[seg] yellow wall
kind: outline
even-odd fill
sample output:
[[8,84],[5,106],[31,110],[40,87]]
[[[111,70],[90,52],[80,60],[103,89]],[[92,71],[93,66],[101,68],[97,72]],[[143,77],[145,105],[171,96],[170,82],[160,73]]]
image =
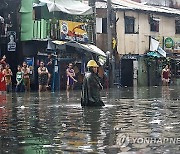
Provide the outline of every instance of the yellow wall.
[[[157,15],[153,14],[153,16],[158,17],[159,17],[160,21],[159,22],[159,32],[150,32],[150,29],[149,18],[148,14],[143,13],[139,13],[131,11],[125,11],[125,13],[122,11],[118,11],[120,12],[117,12],[116,17],[120,19],[117,22],[117,49],[119,54],[127,54],[131,53],[132,54],[142,54],[149,50],[149,36],[151,36],[162,39],[164,37],[170,36],[171,37],[180,37],[180,35],[175,35],[175,18],[173,17],[162,15]],[[137,34],[125,34],[124,15],[124,13],[126,16],[130,16],[135,18],[135,33]]]

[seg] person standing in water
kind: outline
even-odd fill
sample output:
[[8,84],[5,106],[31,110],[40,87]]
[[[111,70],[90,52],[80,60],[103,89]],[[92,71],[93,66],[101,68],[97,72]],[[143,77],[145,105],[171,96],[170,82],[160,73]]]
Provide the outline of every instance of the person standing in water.
[[71,88],[73,91],[74,85],[74,83],[78,81],[75,79],[75,71],[74,71],[72,63],[69,63],[68,68],[66,70],[67,80],[67,84],[66,89],[68,92]]
[[81,106],[104,106],[104,104],[102,100],[101,99],[100,94],[100,90],[104,89],[103,88],[100,82],[100,77],[99,79],[97,72],[98,74],[98,67],[99,67],[95,61],[94,60],[90,60],[87,64],[88,71],[85,75],[83,82],[82,92],[81,97]]
[[3,71],[3,67],[0,63],[0,91],[6,91],[6,84],[5,79],[5,75]]
[[15,91],[18,92],[24,92],[25,90],[24,81],[23,77],[24,75],[21,69],[21,67],[22,66],[18,65],[17,70],[18,70],[16,74],[16,81],[17,83]]
[[12,92],[12,79],[11,79],[13,75],[11,69],[10,70],[10,65],[8,64],[6,64],[5,69],[4,68],[3,72],[5,76],[6,88],[7,93],[8,92]]
[[170,70],[168,65],[166,65],[164,69],[162,71],[161,76],[163,84],[163,86],[168,86],[170,79]]
[[47,89],[48,75],[48,69],[44,66],[44,62],[42,61],[41,60],[40,65],[38,69],[39,83],[39,92],[46,91]]
[[23,73],[23,79],[25,87],[25,91],[28,91],[29,93],[30,89],[30,69],[25,61],[24,60],[23,65],[21,69]]

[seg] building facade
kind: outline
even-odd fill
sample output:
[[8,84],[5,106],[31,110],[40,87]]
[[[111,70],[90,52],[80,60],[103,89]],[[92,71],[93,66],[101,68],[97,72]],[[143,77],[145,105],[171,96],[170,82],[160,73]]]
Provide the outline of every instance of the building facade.
[[[118,53],[113,55],[116,56],[117,69],[114,73],[117,74],[117,70],[119,73],[119,81],[114,81],[119,83],[123,86],[134,86],[134,80],[136,80],[138,85],[142,86],[151,85],[159,85],[160,79],[161,70],[164,66],[168,58],[161,55],[158,60],[157,57],[148,57],[147,54],[150,50],[151,38],[155,39],[159,42],[159,46],[167,52],[173,53],[175,55],[170,59],[178,59],[179,51],[179,40],[180,36],[179,29],[179,23],[180,11],[176,9],[169,8],[157,6],[150,6],[126,0],[116,1],[112,1],[112,15],[115,11],[115,20],[111,15],[112,21],[112,26],[111,28],[116,32],[112,34],[116,39],[117,44],[116,51]],[[100,15],[102,21],[108,16],[102,16],[102,11],[106,12],[106,3],[97,3],[99,13],[98,18]],[[97,34],[97,41],[102,43],[97,43],[105,49],[103,50],[107,50],[106,45],[103,44],[104,41],[100,41],[104,34],[102,30],[102,33]],[[175,44],[169,48],[164,44],[166,44],[167,38],[171,38]],[[176,72],[172,72],[176,74],[180,66],[172,66],[177,68],[171,68]],[[156,78],[158,78],[156,82],[154,82]],[[104,37],[102,40],[107,40]],[[151,61],[147,61],[150,59],[151,58]]]

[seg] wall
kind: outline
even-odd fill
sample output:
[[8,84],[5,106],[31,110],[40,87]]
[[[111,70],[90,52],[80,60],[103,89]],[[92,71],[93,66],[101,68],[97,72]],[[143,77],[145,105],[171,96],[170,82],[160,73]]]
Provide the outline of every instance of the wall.
[[[128,53],[135,54],[143,54],[149,47],[149,43],[148,45],[149,39],[149,28],[148,19],[148,15],[144,14],[140,14],[130,11],[126,11],[125,13],[123,12],[117,12],[117,18],[119,18],[118,22],[117,23],[117,37],[118,41],[117,48],[119,54],[130,54]],[[127,16],[131,16],[135,18],[135,34],[125,34],[124,14]]]
[[[108,47],[107,46],[107,34],[101,33],[97,33],[96,36],[96,46],[100,48],[101,49],[106,52]],[[95,17],[100,18],[106,18],[107,16],[106,9],[97,9],[96,12],[97,12],[97,16]]]
[[107,34],[97,34],[96,37],[97,41],[96,42],[96,46],[100,48],[101,49],[106,52],[107,50]]
[[[119,19],[117,23],[117,49],[119,54],[130,54],[128,53],[135,54],[143,54],[149,50],[149,36],[152,36],[158,38],[162,38],[163,36],[180,37],[180,35],[175,35],[175,17],[170,16],[154,15],[152,16],[159,17],[160,21],[159,26],[159,32],[150,32],[149,15],[144,13],[139,13],[131,11],[125,11],[125,13],[121,11],[120,11],[116,13],[116,18],[120,18]],[[131,16],[135,18],[135,34],[125,34],[124,14],[127,16]]]

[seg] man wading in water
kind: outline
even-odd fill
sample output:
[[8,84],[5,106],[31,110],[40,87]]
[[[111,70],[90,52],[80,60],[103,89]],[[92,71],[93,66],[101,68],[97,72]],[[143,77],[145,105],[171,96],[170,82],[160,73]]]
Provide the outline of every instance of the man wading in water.
[[100,97],[100,90],[103,88],[100,82],[100,80],[97,74],[99,65],[98,67],[97,63],[93,60],[91,60],[87,63],[88,71],[85,75],[83,83],[82,92],[81,102],[81,106],[104,106],[104,104]]

